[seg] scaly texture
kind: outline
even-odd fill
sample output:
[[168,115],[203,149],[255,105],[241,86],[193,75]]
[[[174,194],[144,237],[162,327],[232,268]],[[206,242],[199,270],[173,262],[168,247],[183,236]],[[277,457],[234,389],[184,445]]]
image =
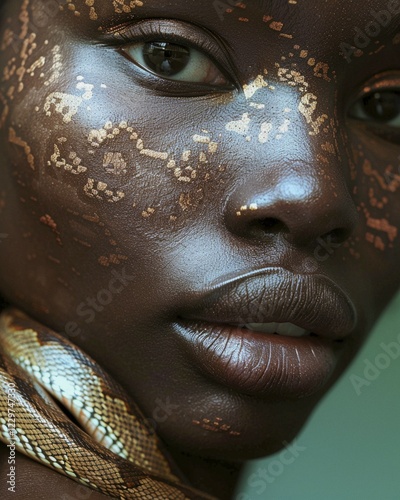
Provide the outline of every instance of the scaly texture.
[[[1,315],[0,322],[0,439],[6,443],[14,442],[19,451],[69,477],[93,489],[115,498],[152,500],[159,499],[183,500],[188,499],[209,499],[212,498],[183,484],[173,470],[173,466],[164,454],[161,444],[137,406],[117,383],[88,356],[64,338],[16,310],[8,310]],[[13,409],[16,425],[15,432],[11,431],[8,423],[10,402],[8,397],[11,386],[13,390]],[[58,407],[51,398],[50,394],[69,410],[83,429],[75,425]]]

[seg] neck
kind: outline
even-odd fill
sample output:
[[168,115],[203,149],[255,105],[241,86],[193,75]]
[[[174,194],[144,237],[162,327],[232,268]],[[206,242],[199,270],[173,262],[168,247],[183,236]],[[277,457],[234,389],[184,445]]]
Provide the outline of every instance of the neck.
[[226,462],[203,458],[184,453],[178,450],[168,450],[177,465],[191,485],[196,488],[218,498],[220,500],[229,500],[233,498],[234,493],[243,464],[238,462]]

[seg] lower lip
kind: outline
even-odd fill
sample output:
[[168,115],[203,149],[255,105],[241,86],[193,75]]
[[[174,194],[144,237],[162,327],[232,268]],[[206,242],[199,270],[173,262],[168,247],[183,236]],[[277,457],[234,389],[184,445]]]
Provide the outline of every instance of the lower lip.
[[236,391],[246,394],[260,397],[277,396],[297,399],[307,397],[320,391],[330,381],[338,359],[338,351],[342,348],[342,343],[314,336],[292,337],[256,332],[233,326],[190,321],[175,324],[179,337],[185,341],[185,347],[191,359],[206,376]]

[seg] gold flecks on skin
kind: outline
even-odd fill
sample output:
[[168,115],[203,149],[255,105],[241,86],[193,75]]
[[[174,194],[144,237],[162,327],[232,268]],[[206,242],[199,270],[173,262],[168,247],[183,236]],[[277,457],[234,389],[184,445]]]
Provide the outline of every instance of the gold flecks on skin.
[[287,33],[283,33],[282,31],[284,27],[284,23],[280,22],[282,21],[273,20],[273,17],[269,15],[263,15],[263,22],[268,23],[268,27],[272,30],[278,32],[280,37],[285,38],[292,39],[293,35]]
[[44,109],[46,116],[50,117],[54,112],[62,115],[64,123],[70,123],[74,115],[78,113],[79,108],[83,101],[82,97],[64,93],[60,92],[53,92],[47,97],[44,105]]
[[105,125],[99,129],[95,129],[91,130],[88,136],[88,141],[92,147],[99,148],[102,144],[108,140],[113,140],[118,136],[123,133],[129,135],[129,140],[138,141],[136,145],[137,149],[144,149],[143,142],[139,139],[137,134],[132,127],[130,127],[126,121],[122,121],[118,124],[114,125],[110,121],[105,123]]
[[[44,83],[45,86],[49,86],[52,85],[58,81],[61,75],[62,63],[61,53],[61,49],[59,45],[55,45],[51,50],[52,58],[52,64],[50,72],[50,76]],[[45,75],[42,73],[42,78]]]
[[257,203],[253,203],[249,205],[242,205],[238,211],[236,213],[237,216],[239,217],[248,212],[248,211],[253,212],[258,210],[258,205]]
[[329,68],[328,64],[321,62],[320,62],[315,65],[314,70],[314,75],[319,78],[322,78],[328,82],[330,82],[331,78],[327,75],[329,75]]
[[371,187],[368,192],[369,202],[372,207],[382,210],[386,207],[389,201],[387,197],[385,196],[380,199],[378,199],[376,194],[375,193],[375,189]]
[[366,241],[372,244],[378,250],[385,251],[386,247],[386,246],[381,238],[382,237],[380,237],[368,232],[366,232],[365,237]]
[[229,122],[225,127],[227,131],[235,132],[236,133],[242,135],[248,135],[249,127],[251,120],[249,116],[249,113],[244,113],[241,118],[241,119]]
[[368,218],[367,222],[367,226],[376,230],[379,231],[387,233],[388,238],[390,242],[394,242],[397,237],[398,233],[398,229],[394,226],[390,224],[388,220],[384,218],[380,219]]
[[81,96],[74,95],[60,92],[53,92],[48,95],[45,101],[44,108],[46,116],[51,117],[53,112],[60,114],[63,118],[63,123],[70,123],[73,117],[77,114],[79,109],[83,102],[92,99],[94,85],[84,83],[83,81],[79,81],[76,86],[77,89],[83,92]]
[[322,113],[319,117],[314,117],[315,111],[316,113],[318,98],[312,93],[306,93],[301,99],[299,106],[299,110],[301,114],[305,117],[307,123],[311,125],[312,131],[309,132],[310,135],[318,135],[320,131],[320,128],[325,122],[328,118],[328,115]]
[[191,150],[188,150],[183,152],[181,158],[182,162],[188,162],[190,160],[191,154]]
[[27,70],[27,74],[31,75],[29,76],[34,76],[36,68],[37,69],[42,68],[45,64],[46,60],[44,56],[40,56]]
[[[37,46],[35,42],[36,38],[36,34],[31,32],[30,36],[23,40],[22,48],[20,54],[21,62],[18,68],[15,73],[18,77],[17,93],[21,93],[24,88],[24,78],[27,71],[26,67],[28,59],[33,53]],[[10,87],[9,97],[12,99],[14,96],[15,86]]]
[[369,52],[368,56],[369,55],[373,55],[377,54],[382,51],[385,47],[385,45],[382,45],[379,47],[374,51]]
[[365,216],[366,223],[366,227],[374,230],[377,232],[385,233],[385,239],[388,241],[385,243],[381,236],[379,236],[367,230],[365,234],[366,241],[372,244],[376,249],[381,250],[385,250],[387,246],[393,249],[394,242],[398,236],[398,228],[392,225],[387,218],[377,218],[372,216],[370,212],[367,208],[364,202],[360,202],[359,209]]
[[3,128],[6,121],[8,117],[10,108],[6,99],[2,94],[0,91],[0,102],[1,106],[0,123],[0,130]]
[[9,142],[23,148],[24,151],[29,165],[32,170],[35,170],[35,166],[34,157],[31,151],[31,148],[28,143],[19,137],[18,137],[14,128],[10,127],[9,130],[9,134],[8,138]]
[[[85,251],[98,247],[96,242],[105,235],[110,246],[110,253],[107,255],[101,255],[96,259],[99,265],[103,267],[119,266],[127,261],[128,257],[123,255],[110,230],[97,214],[85,214],[75,210],[67,209],[67,212],[70,214],[69,225],[76,235],[71,239]],[[72,270],[75,275],[79,276],[83,273],[74,268]]]
[[336,150],[334,145],[333,144],[329,142],[326,142],[321,145],[321,149],[326,152],[330,154],[334,155],[336,154]]
[[284,119],[284,122],[278,128],[278,133],[275,138],[279,140],[283,138],[283,135],[287,133],[289,131],[289,127],[291,123],[292,122],[288,119]]
[[107,184],[101,181],[97,181],[93,178],[89,178],[86,185],[84,187],[84,192],[88,197],[97,199],[101,201],[105,200],[110,203],[116,203],[120,201],[125,197],[125,193],[119,190],[115,191],[109,189]]
[[276,31],[282,31],[283,27],[284,26],[282,22],[274,21],[272,21],[269,25],[270,28]]
[[[267,87],[269,86],[267,81],[265,81],[264,76],[264,75],[259,74],[251,83],[243,85],[243,91],[246,98],[246,99],[250,99],[254,96],[256,92],[262,88]],[[264,74],[268,74],[267,70]]]
[[98,16],[96,12],[94,4],[95,4],[95,0],[85,0],[85,4],[90,7],[89,16],[90,19],[93,20],[97,20],[98,18]]
[[250,106],[256,109],[260,110],[265,109],[265,104],[261,104],[253,102],[250,102]]
[[237,431],[233,431],[230,425],[224,423],[222,418],[218,418],[210,419],[204,418],[200,420],[192,420],[193,425],[198,426],[205,430],[213,432],[221,433],[225,433],[231,436],[235,436],[236,437],[241,435],[241,433]]
[[365,158],[363,165],[363,172],[367,177],[371,178],[376,179],[380,186],[384,191],[388,191],[395,194],[400,187],[400,174],[393,173],[393,167],[391,164],[385,172],[386,176],[382,174],[378,171],[372,167],[371,161]]
[[107,173],[111,173],[117,176],[127,173],[127,164],[121,152],[105,152],[103,160],[103,166]]
[[213,141],[210,137],[206,136],[198,135],[194,135],[193,137],[193,141],[197,143],[203,144],[207,144],[208,146],[208,152],[213,154],[217,152],[218,147],[218,143]]
[[146,210],[142,212],[142,217],[146,218],[150,218],[155,212],[156,210],[154,208],[150,207]]
[[124,255],[116,254],[111,254],[107,256],[101,256],[98,260],[99,264],[104,267],[109,267],[113,265],[120,265],[128,260],[128,257]]
[[168,153],[155,151],[148,149],[141,149],[140,152],[141,155],[147,156],[154,159],[165,160],[167,160],[169,156],[169,154]]
[[23,39],[27,36],[30,19],[28,9],[30,1],[31,0],[23,0],[21,7],[19,18],[22,24],[21,29],[20,38]]
[[73,12],[76,17],[78,17],[80,16],[80,12],[77,8],[73,2],[75,0],[66,0],[67,4],[67,7],[69,11]]
[[273,128],[273,127],[272,123],[268,122],[263,122],[261,125],[261,129],[260,133],[258,137],[258,141],[263,144],[269,141],[269,135]]
[[56,240],[59,245],[62,246],[60,235],[57,224],[49,214],[47,214],[40,217],[40,222],[45,225],[49,227],[51,230],[56,236]]
[[73,151],[69,152],[68,159],[61,157],[61,153],[58,145],[54,143],[54,152],[49,162],[48,161],[48,166],[54,167],[58,169],[62,169],[73,174],[78,175],[86,172],[87,168],[82,165],[82,159],[78,157],[77,153]]
[[278,36],[289,39],[293,39],[293,35],[284,33],[280,33],[280,35]]
[[[326,123],[328,119],[328,114],[316,115],[318,101],[316,95],[310,91],[310,84],[302,73],[293,67],[297,67],[297,63],[293,63],[291,68],[285,67],[279,63],[275,63],[275,69],[277,77],[280,82],[292,87],[297,88],[300,94],[300,101],[298,106],[298,110],[305,118],[311,129],[309,135],[319,135],[322,126],[324,126],[324,132],[327,133],[330,125]],[[274,91],[275,87],[271,85],[267,79],[267,75],[273,77],[272,72],[264,69],[263,74],[259,74],[253,81],[243,86],[244,94],[247,100],[251,100],[249,106],[256,110],[264,109],[265,105],[254,101],[255,94],[263,89],[267,89]],[[247,125],[243,123],[250,114],[242,115],[242,120],[238,120],[230,122],[226,125],[226,130],[235,132],[245,136],[247,141],[251,141],[251,137],[246,129]],[[317,63],[313,59],[312,64],[312,76],[323,79],[329,83],[332,79],[329,73],[329,66],[325,63],[321,62]],[[261,143],[267,142],[271,137],[270,125],[263,125],[258,138]],[[310,51],[302,49],[299,45],[294,45],[294,52],[289,52],[289,57],[293,57],[297,54],[300,59],[306,59]],[[274,138],[279,140],[283,138],[283,134],[287,132],[290,122],[285,120],[281,125],[276,125],[278,131]],[[285,60],[288,58],[284,57],[281,59]]]
[[143,6],[143,2],[140,0],[113,0],[113,5],[116,13],[129,13],[133,11],[136,7],[140,7]]
[[[142,164],[136,161],[131,167],[132,162],[123,156],[122,152],[118,152],[111,143],[117,139],[128,140],[133,141],[140,156],[147,157],[153,160],[157,160],[167,167],[167,170],[173,173],[174,178],[183,183],[190,183],[197,179],[199,166],[209,164],[208,156],[217,153],[218,145],[209,135],[194,135],[192,140],[196,143],[207,145],[207,151],[201,151],[195,156],[191,150],[184,150],[181,154],[180,160],[175,160],[173,153],[158,151],[148,148],[137,132],[125,120],[115,125],[110,121],[100,128],[91,130],[87,138],[90,146],[95,149],[88,151],[92,156],[96,154],[97,149],[106,147],[111,149],[102,153],[102,163],[107,174],[123,175],[128,173],[132,174],[132,169]],[[94,186],[94,179],[90,177],[84,189],[86,195],[98,200],[102,200],[104,192],[112,191],[108,186],[106,181],[95,180],[98,184]],[[185,198],[180,198],[179,206],[186,210],[190,206],[195,206],[191,203],[181,201]],[[148,217],[148,211],[142,209],[142,216]],[[119,197],[124,191],[114,189]],[[198,199],[201,193],[197,193],[192,199]],[[208,173],[204,177],[205,181]],[[120,200],[114,199],[115,202]]]

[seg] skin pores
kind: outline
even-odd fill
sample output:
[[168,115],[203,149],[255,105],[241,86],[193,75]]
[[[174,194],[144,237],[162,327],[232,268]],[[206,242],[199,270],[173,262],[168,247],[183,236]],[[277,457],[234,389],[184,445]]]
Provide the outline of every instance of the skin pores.
[[[399,128],[348,116],[352,105],[371,90],[400,89],[399,44],[395,19],[348,62],[339,49],[343,42],[353,44],[353,26],[367,26],[377,2],[335,2],[321,10],[299,3],[249,2],[217,14],[211,2],[117,2],[60,2],[62,10],[51,10],[44,1],[8,2],[2,24],[1,146],[3,151],[0,175],[0,232],[8,236],[0,246],[0,291],[9,302],[71,338],[123,384],[153,422],[169,447],[223,460],[243,460],[272,453],[296,435],[317,402],[347,366],[400,283],[398,232],[400,224]],[[258,390],[236,389],[194,356],[175,324],[190,316],[198,301],[216,283],[263,268],[282,268],[297,276],[322,276],[335,284],[349,300],[354,317],[354,329],[336,345],[322,386],[307,377],[307,388],[287,390],[285,376]],[[133,43],[116,35],[139,20],[147,20],[163,40],[173,32],[194,44],[217,66],[222,61],[219,80],[231,84],[214,88],[163,79],[138,67],[121,48]],[[228,338],[214,355],[229,363],[254,367],[254,355],[247,343],[231,345]],[[270,362],[267,349],[257,365],[260,375]],[[257,324],[263,304],[249,310]],[[295,368],[301,373],[304,365],[301,356]]]

